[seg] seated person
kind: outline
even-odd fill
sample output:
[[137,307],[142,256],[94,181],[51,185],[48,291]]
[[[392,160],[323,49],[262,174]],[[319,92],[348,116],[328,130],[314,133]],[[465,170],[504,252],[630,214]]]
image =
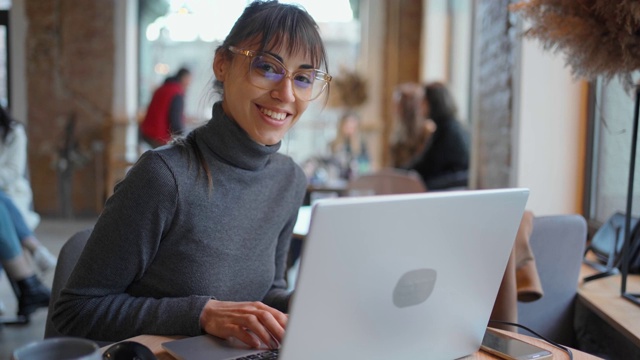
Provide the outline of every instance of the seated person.
[[48,271],[56,265],[56,258],[37,239],[32,233],[39,223],[40,219],[39,215],[32,210],[32,191],[29,181],[26,176],[27,172],[27,139],[24,126],[12,118],[4,108],[0,106],[0,203],[4,204],[11,216],[12,222],[24,247],[30,252],[41,271]]
[[281,341],[288,321],[287,313],[290,297],[285,279],[286,259],[293,229],[308,184],[303,171],[290,157],[278,152],[282,139],[314,100],[326,95],[331,77],[326,72],[326,52],[315,21],[301,7],[270,1],[255,1],[248,5],[225,40],[216,50],[213,62],[216,88],[222,92],[222,101],[213,104],[212,119],[175,143],[145,152],[115,189],[98,220],[74,269],[54,306],[52,321],[58,333],[104,341],[116,341],[143,334],[193,336],[207,333],[224,339],[234,338],[252,347]]
[[38,278],[24,254],[11,219],[11,215],[4,204],[0,203],[0,262],[11,280],[15,282],[19,290],[18,303],[18,315],[28,318],[37,308],[49,306],[50,291]]
[[360,119],[356,113],[349,112],[344,114],[338,122],[337,133],[335,138],[329,145],[331,157],[338,166],[340,170],[340,179],[348,180],[368,171],[369,159],[365,143],[362,137],[359,129],[360,125]]
[[396,116],[390,141],[390,151],[391,167],[402,168],[408,165],[423,152],[425,147],[428,143],[436,127],[434,122],[426,117],[424,87],[417,83],[405,83],[398,85],[394,93],[395,112]]
[[29,251],[40,271],[45,272],[52,270],[55,266],[57,262],[56,258],[36,237],[33,232],[26,223],[19,210],[12,201],[4,192],[0,191],[0,204],[3,204],[9,213],[12,225],[23,247]]
[[407,164],[404,168],[416,170],[420,174],[429,190],[436,190],[457,187],[466,187],[468,183],[469,153],[470,142],[468,130],[456,119],[457,109],[451,94],[444,84],[435,82],[428,84],[425,88],[425,101],[427,117],[435,123],[436,129],[421,153]]

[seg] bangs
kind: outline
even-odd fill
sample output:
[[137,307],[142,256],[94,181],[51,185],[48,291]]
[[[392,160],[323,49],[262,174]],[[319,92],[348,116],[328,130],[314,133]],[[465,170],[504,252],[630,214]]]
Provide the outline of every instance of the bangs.
[[315,24],[311,27],[298,24],[300,21],[296,17],[284,16],[283,17],[267,24],[260,42],[260,51],[273,50],[277,52],[283,51],[289,55],[300,53],[311,59],[312,65],[316,68],[327,64],[323,50],[323,45]]
[[327,67],[326,55],[323,43],[319,33],[317,24],[309,14],[300,6],[273,2],[267,2],[260,4],[255,3],[249,6],[236,23],[221,47],[235,46],[244,43],[258,46],[258,51],[267,51],[272,50],[278,52],[284,51],[289,54],[300,53],[309,58],[316,69],[321,67],[328,72]]

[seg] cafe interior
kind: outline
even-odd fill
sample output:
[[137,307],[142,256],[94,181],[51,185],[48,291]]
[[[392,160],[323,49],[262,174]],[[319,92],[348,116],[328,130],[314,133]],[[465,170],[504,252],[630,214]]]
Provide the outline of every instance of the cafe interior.
[[[327,155],[342,115],[356,112],[368,157],[366,166],[342,179],[327,171],[308,188],[309,197],[342,196],[356,179],[389,170],[393,166],[389,149],[397,115],[394,94],[400,84],[440,82],[446,85],[457,103],[458,119],[470,134],[470,159],[467,182],[458,191],[506,188],[528,188],[530,192],[526,208],[534,217],[530,240],[545,295],[531,302],[518,298],[516,320],[575,349],[574,358],[640,359],[640,306],[623,295],[640,291],[640,275],[622,273],[589,248],[592,239],[615,213],[631,213],[631,219],[640,217],[640,176],[629,178],[634,142],[634,67],[618,69],[613,46],[589,32],[570,32],[583,26],[579,10],[568,9],[549,22],[542,17],[526,17],[516,0],[301,0],[285,2],[300,3],[316,20],[327,49],[329,72],[333,77],[326,102],[314,102],[284,139],[280,151],[303,167]],[[92,227],[116,185],[146,149],[139,142],[138,129],[155,88],[180,67],[188,67],[194,76],[185,96],[185,119],[188,130],[207,122],[218,95],[212,90],[212,63],[214,52],[248,2],[219,0],[108,0],[94,1],[54,0],[1,0],[0,7],[0,101],[26,128],[28,140],[28,173],[33,192],[33,209],[43,217],[36,236],[55,253],[77,231]],[[0,357],[7,358],[15,348],[43,339],[47,313],[42,308],[28,324],[0,326]],[[16,299],[5,275],[0,278],[0,299],[7,305],[4,316],[12,316]],[[638,47],[640,39],[636,31],[625,46]],[[637,8],[619,8],[640,18]],[[585,259],[591,256],[600,266],[590,266]],[[541,7],[553,1],[529,1]],[[42,275],[50,286],[54,274]],[[530,31],[545,25],[548,33]],[[585,277],[606,272],[594,281]],[[575,42],[585,45],[576,51],[571,47]],[[603,28],[615,20],[599,22]]]

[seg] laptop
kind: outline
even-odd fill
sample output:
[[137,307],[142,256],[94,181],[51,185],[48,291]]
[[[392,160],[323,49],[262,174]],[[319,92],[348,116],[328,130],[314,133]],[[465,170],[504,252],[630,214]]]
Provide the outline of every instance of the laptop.
[[[317,202],[312,208],[310,227],[305,242],[286,333],[279,355],[279,360],[355,359],[454,359],[471,354],[479,349],[506,266],[529,193],[528,189],[508,189],[441,192],[328,199]],[[208,335],[204,335],[163,343],[163,348],[180,360],[231,359],[262,351],[233,348],[224,340]]]

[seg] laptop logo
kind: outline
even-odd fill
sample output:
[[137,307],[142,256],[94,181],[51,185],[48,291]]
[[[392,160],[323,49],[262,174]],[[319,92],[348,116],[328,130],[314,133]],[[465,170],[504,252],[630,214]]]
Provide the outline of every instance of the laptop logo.
[[407,272],[398,281],[393,292],[393,302],[396,307],[401,308],[417,305],[424,302],[431,294],[434,288],[437,276],[436,270],[431,269],[418,269]]

